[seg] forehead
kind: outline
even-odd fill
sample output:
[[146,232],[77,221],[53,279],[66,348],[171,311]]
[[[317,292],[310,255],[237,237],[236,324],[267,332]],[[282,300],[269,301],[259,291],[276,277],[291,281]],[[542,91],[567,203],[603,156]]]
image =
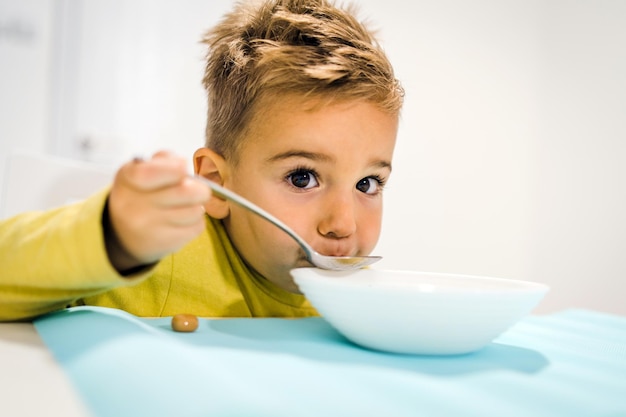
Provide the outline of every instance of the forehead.
[[[294,150],[300,152],[313,152],[333,158],[339,158],[344,154],[361,153],[363,158],[370,154],[380,159],[391,159],[397,131],[398,115],[392,114],[369,102],[357,100],[344,101],[303,98],[296,96],[287,96],[283,95],[259,104],[258,109],[250,123],[241,143],[240,156],[246,155],[255,158],[270,158],[277,154],[288,154]],[[355,152],[357,148],[366,148]]]
[[[244,137],[245,141],[258,139],[260,135],[267,136],[280,136],[281,132],[298,133],[305,136],[307,132],[354,130],[355,126],[351,126],[342,122],[348,119],[370,116],[369,120],[364,118],[360,126],[364,128],[373,128],[377,130],[384,130],[390,127],[396,128],[399,116],[397,113],[391,113],[374,103],[368,101],[355,99],[336,99],[324,97],[305,97],[293,94],[280,94],[259,100],[252,112],[253,113]],[[355,130],[352,134],[359,134]]]

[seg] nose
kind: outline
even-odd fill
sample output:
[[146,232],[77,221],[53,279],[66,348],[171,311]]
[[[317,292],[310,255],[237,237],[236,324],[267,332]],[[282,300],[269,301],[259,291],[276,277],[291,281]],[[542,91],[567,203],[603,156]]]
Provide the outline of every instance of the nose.
[[345,193],[334,193],[327,195],[325,203],[321,206],[320,217],[317,229],[322,236],[338,239],[347,237],[355,233],[357,227],[356,222],[355,204],[352,193],[347,192]]

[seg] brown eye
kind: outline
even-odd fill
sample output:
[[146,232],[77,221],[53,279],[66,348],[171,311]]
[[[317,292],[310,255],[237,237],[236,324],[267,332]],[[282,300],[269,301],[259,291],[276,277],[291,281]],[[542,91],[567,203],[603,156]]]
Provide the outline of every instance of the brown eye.
[[315,175],[312,171],[306,170],[299,170],[289,174],[287,177],[288,182],[295,187],[299,188],[304,189],[312,188],[318,185],[317,179]]
[[372,177],[367,177],[358,181],[356,185],[357,190],[367,194],[375,194],[379,192],[382,186],[381,182],[379,179]]

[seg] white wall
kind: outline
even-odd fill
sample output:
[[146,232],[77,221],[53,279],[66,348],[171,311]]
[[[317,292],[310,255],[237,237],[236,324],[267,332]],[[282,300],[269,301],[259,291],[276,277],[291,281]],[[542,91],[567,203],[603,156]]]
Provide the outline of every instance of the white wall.
[[[570,307],[585,307],[626,315],[626,267],[622,253],[626,251],[626,198],[624,193],[626,144],[626,26],[626,2],[619,0],[487,0],[389,1],[360,0],[362,14],[376,26],[407,93],[392,178],[387,189],[384,232],[376,252],[385,256],[380,267],[487,275],[547,282],[553,289],[537,311],[548,312]],[[50,124],[47,146],[56,154],[110,163],[165,147],[189,156],[203,141],[205,105],[200,83],[203,50],[197,39],[233,2],[229,0],[171,2],[166,0],[55,0],[53,13],[55,21]],[[17,122],[19,133],[36,141],[39,136],[27,129],[47,129],[43,118],[32,126]],[[16,0],[0,0],[0,5],[23,4]],[[6,106],[4,93],[0,105]]]
[[201,84],[205,51],[199,41],[203,31],[215,23],[231,5],[231,0],[187,0],[181,3],[166,0],[56,0],[60,25],[58,48],[65,52],[55,63],[57,92],[55,96],[56,126],[52,140],[54,153],[102,162],[118,162],[137,155],[148,155],[159,149],[167,149],[189,155],[204,144],[204,126],[206,110],[205,97]]
[[400,13],[391,9],[380,16],[386,44],[399,76],[405,83],[407,94],[393,176],[386,194],[386,231],[379,247],[390,267],[532,279],[527,273],[528,257],[528,213],[533,204],[530,198],[531,149],[537,127],[535,105],[537,98],[538,56],[534,17],[538,8],[533,2],[461,1],[444,1],[437,2],[414,2]]
[[538,127],[533,146],[531,197],[533,203],[530,227],[529,276],[548,282],[553,286],[553,296],[547,305],[559,306],[561,297],[569,303],[626,314],[626,27],[626,2],[617,0],[571,2],[564,0],[554,0],[545,5],[542,22],[543,40],[540,50],[541,77],[538,89],[540,93],[537,105]]
[[574,306],[626,314],[626,215],[626,123],[626,3],[618,0],[582,1],[478,1],[444,0],[436,2],[416,1],[404,6],[377,5],[372,2],[392,59],[407,88],[407,101],[393,177],[386,196],[386,229],[378,249],[385,257],[385,266],[507,277],[547,282],[553,289],[537,311],[548,312]]
[[52,4],[45,0],[0,0],[0,184],[3,184],[7,154],[15,147],[40,152],[46,150],[49,124],[50,75],[50,64],[52,20]]

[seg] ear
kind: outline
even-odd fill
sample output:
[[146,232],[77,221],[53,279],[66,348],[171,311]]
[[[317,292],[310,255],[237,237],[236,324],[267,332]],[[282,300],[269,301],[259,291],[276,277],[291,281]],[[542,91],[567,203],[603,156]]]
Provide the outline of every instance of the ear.
[[[227,165],[224,158],[209,148],[204,147],[199,149],[195,152],[193,157],[194,167],[194,171],[196,174],[206,178],[218,184],[222,185],[224,181],[224,175],[226,172]],[[212,195],[208,202],[204,206],[206,213],[210,216],[217,219],[223,219],[229,215],[229,204],[224,200],[214,195]]]

